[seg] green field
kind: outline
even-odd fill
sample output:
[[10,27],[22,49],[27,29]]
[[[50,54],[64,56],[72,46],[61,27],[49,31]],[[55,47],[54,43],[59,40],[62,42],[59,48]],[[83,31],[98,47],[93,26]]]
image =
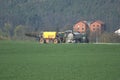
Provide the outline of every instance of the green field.
[[35,42],[31,42],[11,41],[0,41],[0,80],[120,80],[120,44],[46,44],[40,45],[39,43]]

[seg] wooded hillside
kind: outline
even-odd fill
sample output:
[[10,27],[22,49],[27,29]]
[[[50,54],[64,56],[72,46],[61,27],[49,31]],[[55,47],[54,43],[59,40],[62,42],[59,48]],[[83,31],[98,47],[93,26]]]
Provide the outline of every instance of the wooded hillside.
[[106,25],[106,30],[110,32],[112,32],[117,29],[120,28],[120,0],[0,0],[0,32],[3,31],[5,31],[5,26],[7,26],[11,27],[11,30],[9,31],[11,36],[13,35],[16,30],[17,33],[18,26],[20,27],[24,27],[23,31],[24,30],[32,31],[51,30],[56,30],[60,29],[62,30],[66,29],[70,27],[70,28],[76,23],[81,20],[91,21],[98,20],[102,20]]

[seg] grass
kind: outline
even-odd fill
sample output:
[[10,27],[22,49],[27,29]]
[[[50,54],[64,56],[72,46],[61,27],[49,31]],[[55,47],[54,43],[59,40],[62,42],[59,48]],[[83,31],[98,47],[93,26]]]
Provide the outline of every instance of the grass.
[[40,45],[39,43],[35,42],[30,42],[10,41],[0,41],[0,80],[120,80],[120,44],[46,44]]

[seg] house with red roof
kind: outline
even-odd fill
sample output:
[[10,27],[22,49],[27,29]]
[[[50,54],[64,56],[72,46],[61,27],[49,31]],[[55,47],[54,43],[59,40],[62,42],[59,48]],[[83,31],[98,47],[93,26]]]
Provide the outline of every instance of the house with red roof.
[[80,21],[76,23],[73,27],[73,31],[82,33],[86,33],[87,29],[89,28],[87,22],[85,21]]

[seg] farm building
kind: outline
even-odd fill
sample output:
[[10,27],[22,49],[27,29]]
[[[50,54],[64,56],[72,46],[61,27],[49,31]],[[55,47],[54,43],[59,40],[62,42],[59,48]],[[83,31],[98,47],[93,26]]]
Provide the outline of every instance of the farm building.
[[104,22],[103,22],[99,20],[92,22],[89,27],[90,28],[90,32],[100,32],[100,34],[103,30],[104,32]]
[[73,28],[74,31],[82,33],[86,33],[87,29],[89,28],[87,22],[88,21],[80,21],[74,25]]
[[104,22],[100,21],[101,20],[97,20],[95,21],[91,21],[93,22],[87,21],[80,21],[73,26],[73,29],[75,32],[84,33],[88,36],[89,34],[89,41],[94,42],[98,42],[99,41],[99,37],[104,30],[105,29]]
[[105,23],[99,20],[95,21],[94,21],[90,23],[86,21],[80,21],[73,26],[73,30],[77,32],[83,33],[87,33],[86,32],[88,29],[91,33],[96,32],[100,32],[100,34],[103,30],[104,32],[104,26],[105,28],[104,24]]

